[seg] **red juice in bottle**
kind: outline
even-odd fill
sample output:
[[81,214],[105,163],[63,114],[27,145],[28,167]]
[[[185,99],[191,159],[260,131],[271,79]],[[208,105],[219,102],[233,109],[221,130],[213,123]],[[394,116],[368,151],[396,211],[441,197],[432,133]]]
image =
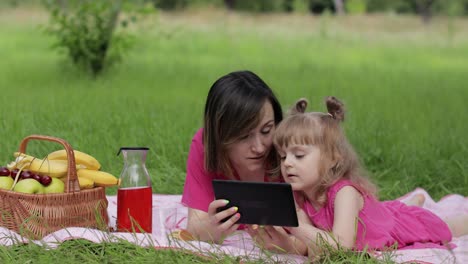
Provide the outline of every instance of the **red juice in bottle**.
[[122,188],[118,189],[117,200],[118,207],[117,210],[117,231],[122,232],[143,232],[152,233],[152,191],[151,187],[134,187],[132,188]]
[[152,188],[151,179],[145,165],[146,156],[149,148],[145,147],[121,147],[118,154],[122,153],[124,158],[124,167],[120,176],[120,181],[117,196],[117,231],[122,232],[143,232],[152,233]]

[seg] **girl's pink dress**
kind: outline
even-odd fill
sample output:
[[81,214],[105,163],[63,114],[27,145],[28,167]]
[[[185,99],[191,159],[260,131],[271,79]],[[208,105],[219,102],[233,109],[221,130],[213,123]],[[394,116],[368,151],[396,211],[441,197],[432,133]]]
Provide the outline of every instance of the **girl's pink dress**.
[[[437,247],[444,246],[452,239],[452,235],[446,223],[433,213],[420,207],[414,206],[408,206],[399,201],[386,201],[382,202],[378,201],[372,196],[366,195],[361,192],[364,200],[364,204],[362,209],[359,213],[359,217],[355,249],[362,250],[367,247],[367,249],[382,249],[394,247],[400,248],[408,246],[414,246],[411,248],[423,248],[429,245]],[[337,192],[342,188],[346,186],[352,186],[359,191],[359,188],[355,187],[351,181],[347,180],[340,180],[331,186],[327,193],[327,202],[321,209],[317,210],[307,201],[304,204],[303,208],[315,226],[323,230],[332,231],[334,218],[334,203]],[[432,242],[429,244],[423,245],[420,243]]]

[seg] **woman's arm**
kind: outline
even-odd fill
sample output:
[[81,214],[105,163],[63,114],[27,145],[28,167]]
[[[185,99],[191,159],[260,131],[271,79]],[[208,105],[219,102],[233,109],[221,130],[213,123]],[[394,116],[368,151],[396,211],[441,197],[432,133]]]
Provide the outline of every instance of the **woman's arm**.
[[[188,208],[188,221],[187,230],[198,240],[216,243],[222,243],[225,237],[235,231],[239,226],[239,224],[235,224],[240,217],[235,207],[231,207],[218,213],[217,214],[216,209],[226,205],[226,200],[216,200],[209,204],[208,212],[203,211],[191,208]],[[224,222],[221,221],[226,218],[229,218]]]
[[218,243],[222,242],[223,238],[237,229],[238,225],[234,225],[235,221],[232,217],[229,221],[222,223],[220,221],[225,218],[230,216],[234,216],[237,211],[224,210],[223,212],[216,213],[216,209],[226,205],[225,200],[214,200],[214,193],[212,185],[213,174],[208,172],[204,168],[204,156],[202,140],[203,131],[201,128],[195,135],[192,140],[187,161],[187,171],[181,203],[188,207],[188,220],[187,229],[196,239]]
[[[310,224],[301,222],[298,228],[290,228],[291,233],[306,244],[308,248],[309,257],[320,252],[321,245],[325,243],[336,248],[339,245],[346,248],[353,248],[355,244],[355,240],[357,231],[357,221],[359,213],[363,206],[363,199],[360,193],[353,187],[349,186],[345,186],[339,191],[337,193],[334,203],[334,222],[332,232],[328,232],[317,228]],[[301,210],[299,210],[299,214],[306,214]]]

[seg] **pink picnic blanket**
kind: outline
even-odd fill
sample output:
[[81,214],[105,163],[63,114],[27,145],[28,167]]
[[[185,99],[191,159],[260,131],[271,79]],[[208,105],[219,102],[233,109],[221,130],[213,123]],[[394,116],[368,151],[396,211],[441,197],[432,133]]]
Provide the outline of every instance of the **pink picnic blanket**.
[[[302,263],[308,261],[306,257],[290,254],[276,254],[262,250],[254,244],[249,235],[243,231],[238,231],[224,240],[223,244],[218,245],[197,241],[183,241],[170,236],[172,232],[185,228],[187,221],[187,208],[180,203],[181,195],[163,195],[153,194],[153,229],[152,234],[105,232],[93,229],[73,227],[62,229],[46,236],[40,240],[29,240],[10,230],[0,226],[0,245],[11,245],[21,243],[35,243],[53,248],[64,241],[74,239],[86,239],[95,243],[108,242],[118,242],[124,240],[145,247],[182,249],[206,256],[219,256],[228,255],[237,257],[244,260],[256,260],[261,259],[268,262]],[[391,256],[393,260],[399,263],[411,262],[428,263],[468,263],[468,235],[458,238],[454,238],[452,242],[456,248],[450,249],[431,248],[417,249],[402,249],[392,252]],[[441,217],[464,213],[468,213],[468,198],[460,195],[449,195],[443,198],[438,202],[433,201],[425,190],[419,188],[400,198],[402,200],[409,199],[417,193],[421,193],[427,198],[423,206]],[[110,226],[115,228],[116,218],[116,196],[107,196],[109,203],[108,211],[110,218]],[[382,257],[380,252],[373,253],[377,258]]]

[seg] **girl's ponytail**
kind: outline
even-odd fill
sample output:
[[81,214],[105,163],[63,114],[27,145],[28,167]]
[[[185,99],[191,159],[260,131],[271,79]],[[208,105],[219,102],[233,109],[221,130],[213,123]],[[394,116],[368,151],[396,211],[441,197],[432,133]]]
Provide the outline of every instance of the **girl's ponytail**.
[[333,118],[338,121],[344,121],[344,112],[345,112],[343,103],[336,98],[337,97],[330,96],[326,98],[326,104],[328,111],[328,112],[331,116]]

